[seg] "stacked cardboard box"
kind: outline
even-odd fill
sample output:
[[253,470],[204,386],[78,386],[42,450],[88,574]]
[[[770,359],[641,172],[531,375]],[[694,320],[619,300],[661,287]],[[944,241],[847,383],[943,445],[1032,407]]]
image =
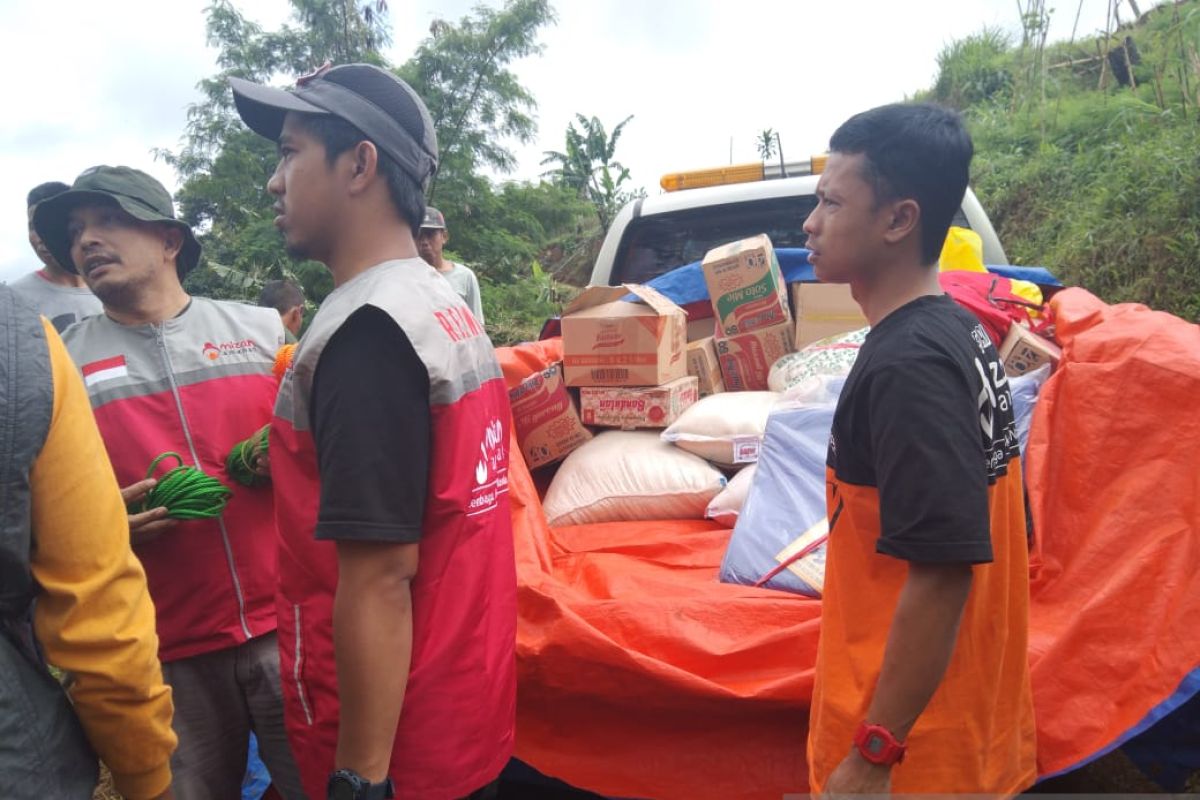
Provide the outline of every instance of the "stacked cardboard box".
[[[630,284],[622,287],[589,287],[565,309],[561,322],[566,384],[573,387],[592,386],[656,386],[668,383],[686,375],[686,314],[681,308],[649,287]],[[629,302],[622,298],[631,294],[637,302]]]
[[717,354],[714,337],[710,336],[695,341],[689,342],[687,346],[687,366],[689,375],[697,379],[698,383],[699,396],[703,397],[726,391],[723,376]]
[[763,330],[716,341],[717,357],[720,364],[725,386],[728,391],[761,391],[769,389],[769,377],[772,366],[780,359],[794,351],[792,340],[792,325],[784,324]]
[[535,374],[510,391],[510,401],[519,445],[530,469],[534,469],[560,460],[584,443],[592,438],[591,432],[583,426],[574,400],[563,381],[561,364],[556,363],[542,372]]
[[586,387],[580,389],[580,406],[584,424],[629,430],[639,428],[664,428],[674,423],[685,410],[699,399],[698,379],[689,375],[661,386],[651,387]]
[[649,287],[631,284],[620,287],[589,287],[563,313],[562,328],[566,384],[579,389],[582,420],[587,425],[628,429],[667,427],[699,397],[697,378],[688,375],[687,354],[687,317],[681,308]]
[[859,305],[852,295],[848,284],[797,283],[792,285],[792,299],[796,318],[795,343],[797,349],[801,349],[816,341],[861,329],[869,324]]
[[1054,343],[1030,331],[1021,325],[1013,324],[1000,348],[999,356],[1003,364],[1006,375],[1013,377],[1031,372],[1048,363],[1052,365],[1051,370],[1056,367],[1062,356],[1061,348]]
[[716,318],[717,333],[714,344],[725,387],[728,391],[765,390],[770,369],[776,360],[794,350],[793,325],[784,278],[769,238],[764,234],[712,249],[704,258],[702,267]]

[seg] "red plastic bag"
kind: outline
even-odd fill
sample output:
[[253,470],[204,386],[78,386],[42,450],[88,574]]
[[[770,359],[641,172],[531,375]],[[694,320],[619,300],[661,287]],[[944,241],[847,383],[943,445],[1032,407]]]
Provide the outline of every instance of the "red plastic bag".
[[961,271],[951,271],[938,274],[942,289],[961,305],[973,313],[980,321],[995,345],[999,348],[1014,321],[1022,324],[1036,333],[1042,333],[1048,326],[1048,319],[1044,316],[1038,320],[1029,314],[1031,310],[1042,311],[1043,307],[1032,303],[1014,292],[1010,278],[988,273]]

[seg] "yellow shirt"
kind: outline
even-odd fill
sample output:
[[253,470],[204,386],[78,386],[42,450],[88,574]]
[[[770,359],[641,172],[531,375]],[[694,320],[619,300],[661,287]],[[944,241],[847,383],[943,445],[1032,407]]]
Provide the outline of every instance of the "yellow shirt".
[[154,611],[141,564],[131,550],[126,510],[80,376],[53,327],[43,319],[52,364],[54,400],[48,437],[31,470],[33,544],[30,570],[41,588],[34,611],[35,633],[49,661],[74,677],[71,693],[76,711],[92,745],[113,774],[117,788],[130,800],[157,796],[167,789],[172,779],[168,761],[177,741],[171,727],[173,710],[170,690],[161,679]]

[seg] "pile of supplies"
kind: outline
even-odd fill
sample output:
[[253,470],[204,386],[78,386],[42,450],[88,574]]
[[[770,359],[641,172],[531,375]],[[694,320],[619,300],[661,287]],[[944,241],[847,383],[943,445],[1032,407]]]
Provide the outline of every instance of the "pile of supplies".
[[[760,235],[711,249],[700,264],[712,309],[683,308],[650,286],[590,287],[564,309],[561,321],[563,359],[510,391],[518,442],[529,467],[550,478],[542,505],[551,526],[646,520],[709,519],[732,530],[719,580],[820,598],[824,579],[825,542],[830,531],[826,517],[826,451],[840,391],[870,330],[849,286],[786,281],[769,237]],[[1061,357],[1037,285],[981,271],[974,265],[960,269],[949,251],[942,253],[942,289],[978,316],[998,349],[1011,385],[1023,453],[1038,391]]]

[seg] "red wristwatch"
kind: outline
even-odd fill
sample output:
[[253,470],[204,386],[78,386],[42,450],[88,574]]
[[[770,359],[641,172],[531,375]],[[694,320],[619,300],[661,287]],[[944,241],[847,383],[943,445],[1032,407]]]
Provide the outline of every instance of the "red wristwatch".
[[886,728],[882,726],[863,722],[856,731],[853,742],[858,751],[867,761],[880,766],[891,766],[903,761],[906,750],[906,745],[896,739],[894,735]]

